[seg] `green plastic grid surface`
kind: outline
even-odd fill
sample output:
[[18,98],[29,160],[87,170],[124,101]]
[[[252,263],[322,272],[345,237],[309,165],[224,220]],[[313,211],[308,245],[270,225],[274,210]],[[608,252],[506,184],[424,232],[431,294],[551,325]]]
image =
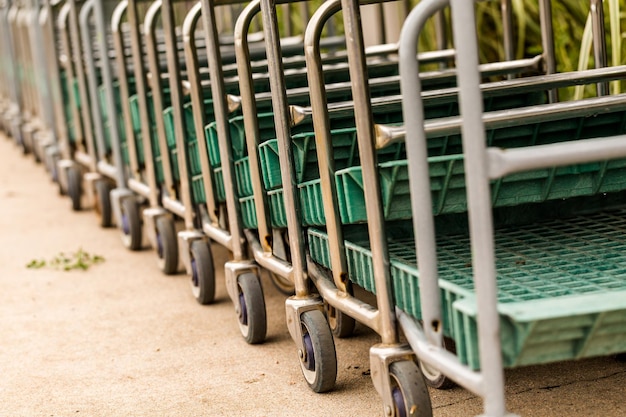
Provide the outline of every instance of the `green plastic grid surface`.
[[[580,358],[626,351],[626,239],[626,209],[575,218],[497,230],[495,236],[499,310],[504,364],[509,367]],[[450,235],[438,239],[439,275],[443,306],[444,331],[456,340],[457,353],[462,361],[475,369],[479,368],[476,316],[477,312],[472,275],[470,247],[467,235]],[[406,237],[390,240],[391,269],[396,304],[413,316],[420,318],[419,288],[413,237]],[[350,280],[374,292],[371,255],[364,240],[356,238],[346,244]],[[312,229],[309,233],[309,247],[314,261],[330,268],[326,234]]]

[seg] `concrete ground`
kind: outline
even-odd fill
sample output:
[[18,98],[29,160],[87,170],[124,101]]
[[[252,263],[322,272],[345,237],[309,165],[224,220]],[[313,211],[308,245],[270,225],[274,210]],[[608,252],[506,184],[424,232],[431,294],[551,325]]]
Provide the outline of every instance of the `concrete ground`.
[[[118,230],[98,228],[94,214],[88,210],[72,213],[69,200],[60,196],[41,165],[22,155],[12,142],[0,136],[0,374],[0,416],[291,416],[382,416],[381,403],[370,381],[368,347],[377,342],[377,336],[361,326],[353,338],[336,341],[340,369],[335,391],[321,395],[311,393],[301,375],[296,352],[285,325],[284,300],[264,276],[269,321],[267,343],[255,347],[246,344],[239,333],[236,316],[224,288],[222,271],[218,268],[218,300],[214,305],[202,307],[193,300],[186,275],[164,277],[156,267],[156,255],[149,249],[132,254],[122,246]],[[508,410],[524,416],[626,416],[626,364],[610,357],[506,371]],[[483,402],[460,387],[447,391],[431,391],[435,417],[479,415]],[[51,259],[61,252],[72,253],[80,249],[104,257],[106,261],[84,272],[25,268],[32,259]],[[228,258],[224,250],[215,249],[216,261],[221,264]]]

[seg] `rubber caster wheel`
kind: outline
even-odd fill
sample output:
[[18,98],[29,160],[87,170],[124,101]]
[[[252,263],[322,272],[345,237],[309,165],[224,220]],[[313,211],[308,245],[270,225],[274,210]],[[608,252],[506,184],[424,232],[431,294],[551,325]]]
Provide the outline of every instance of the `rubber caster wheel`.
[[391,364],[389,370],[391,381],[392,396],[394,405],[394,416],[399,417],[432,417],[432,407],[427,387],[418,367],[413,361],[398,361]]
[[240,330],[246,342],[250,344],[258,344],[264,342],[266,335],[267,324],[265,302],[262,288],[258,277],[253,273],[246,273],[238,277],[239,297],[239,309],[238,314]]
[[158,266],[164,274],[171,275],[178,272],[178,246],[174,222],[169,216],[162,216],[157,218],[156,222]]
[[295,284],[290,280],[286,278],[272,272],[268,270],[270,279],[275,288],[280,292],[285,295],[290,296],[295,294]]
[[110,183],[105,180],[99,180],[94,182],[95,192],[95,200],[94,208],[99,221],[99,225],[104,228],[112,227],[113,222],[112,217],[112,209],[110,195],[112,188]]
[[212,303],[215,298],[215,275],[213,257],[211,252],[210,243],[202,240],[192,241],[190,250],[191,254],[191,267],[192,271],[191,282],[192,294],[200,305],[205,305]]
[[67,192],[70,198],[73,210],[77,211],[81,210],[82,182],[82,174],[80,169],[76,167],[71,167],[67,169]]
[[67,195],[67,191],[63,186],[59,180],[58,182],[58,192],[60,196],[65,196]]
[[32,155],[33,153],[34,160],[37,164],[41,164],[43,159],[40,151],[42,149],[34,144],[32,146]]
[[300,318],[303,336],[304,352],[299,352],[301,368],[304,377],[307,383],[312,390],[317,393],[327,392],[333,388],[335,384],[337,375],[337,360],[335,347],[331,330],[323,314],[320,310],[311,310],[302,314]]
[[122,240],[125,247],[130,250],[135,251],[141,249],[142,245],[142,226],[139,213],[139,208],[137,202],[134,197],[128,197],[121,200],[121,223],[120,227],[122,232]]
[[353,335],[356,324],[355,319],[349,316],[325,302],[324,305],[325,312],[328,323],[334,337],[346,338]]
[[[419,367],[426,383],[429,386],[436,389],[442,390],[451,389],[457,385],[449,378],[443,374],[439,371],[432,368],[426,364],[419,362]],[[444,338],[444,348],[450,352],[455,353],[456,349],[455,344],[453,340],[449,338]]]

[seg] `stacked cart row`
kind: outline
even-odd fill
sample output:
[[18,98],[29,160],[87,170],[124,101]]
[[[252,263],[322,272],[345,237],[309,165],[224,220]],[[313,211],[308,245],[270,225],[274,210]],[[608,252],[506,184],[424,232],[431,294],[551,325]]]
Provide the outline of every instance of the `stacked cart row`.
[[[202,305],[215,301],[216,268],[222,268],[243,337],[250,344],[264,343],[268,318],[260,277],[263,270],[286,296],[285,316],[305,381],[315,393],[333,390],[338,370],[334,338],[350,336],[357,321],[379,333],[381,342],[370,348],[371,375],[386,416],[432,416],[428,386],[441,389],[458,384],[484,398],[486,417],[505,417],[504,368],[626,352],[626,96],[615,87],[626,77],[626,66],[608,66],[602,1],[590,1],[596,69],[557,72],[551,0],[538,0],[540,44],[524,50],[540,51],[535,56],[516,50],[512,1],[424,0],[414,3],[345,0],[306,1],[238,0],[0,0],[0,128],[24,151],[42,163],[74,210],[93,208],[102,227],[118,227],[124,244],[131,252],[151,246],[165,275],[186,271],[194,298]],[[481,63],[476,7],[493,7],[504,29],[499,60]],[[211,251],[218,244],[232,254],[224,266],[215,264]],[[585,98],[574,100],[562,93],[585,85]],[[400,15],[398,43],[387,42]],[[374,30],[363,32],[363,27],[372,17]]]

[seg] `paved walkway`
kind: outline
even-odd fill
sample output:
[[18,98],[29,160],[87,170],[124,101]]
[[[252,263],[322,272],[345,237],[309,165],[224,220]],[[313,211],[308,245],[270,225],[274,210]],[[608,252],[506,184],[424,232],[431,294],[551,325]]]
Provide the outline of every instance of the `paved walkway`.
[[[281,416],[381,416],[381,404],[369,377],[368,349],[378,338],[361,326],[354,338],[336,341],[339,358],[337,390],[320,396],[310,392],[301,376],[295,350],[285,326],[284,299],[264,277],[269,319],[267,343],[249,347],[240,336],[234,311],[224,289],[222,274],[218,267],[218,302],[203,308],[193,301],[186,276],[165,277],[157,270],[154,252],[147,250],[133,254],[124,249],[116,229],[100,229],[92,212],[72,213],[69,200],[60,197],[41,166],[22,156],[11,142],[0,136],[0,343],[0,416]],[[626,416],[626,365],[607,357],[585,361],[507,371],[508,406],[512,411],[525,416]],[[458,388],[444,392],[432,392],[435,417],[468,416],[481,413],[481,401],[466,391]],[[85,272],[25,268],[32,259],[52,259],[61,252],[72,253],[80,249],[106,259]],[[216,250],[216,263],[223,263],[227,255],[223,250]]]

